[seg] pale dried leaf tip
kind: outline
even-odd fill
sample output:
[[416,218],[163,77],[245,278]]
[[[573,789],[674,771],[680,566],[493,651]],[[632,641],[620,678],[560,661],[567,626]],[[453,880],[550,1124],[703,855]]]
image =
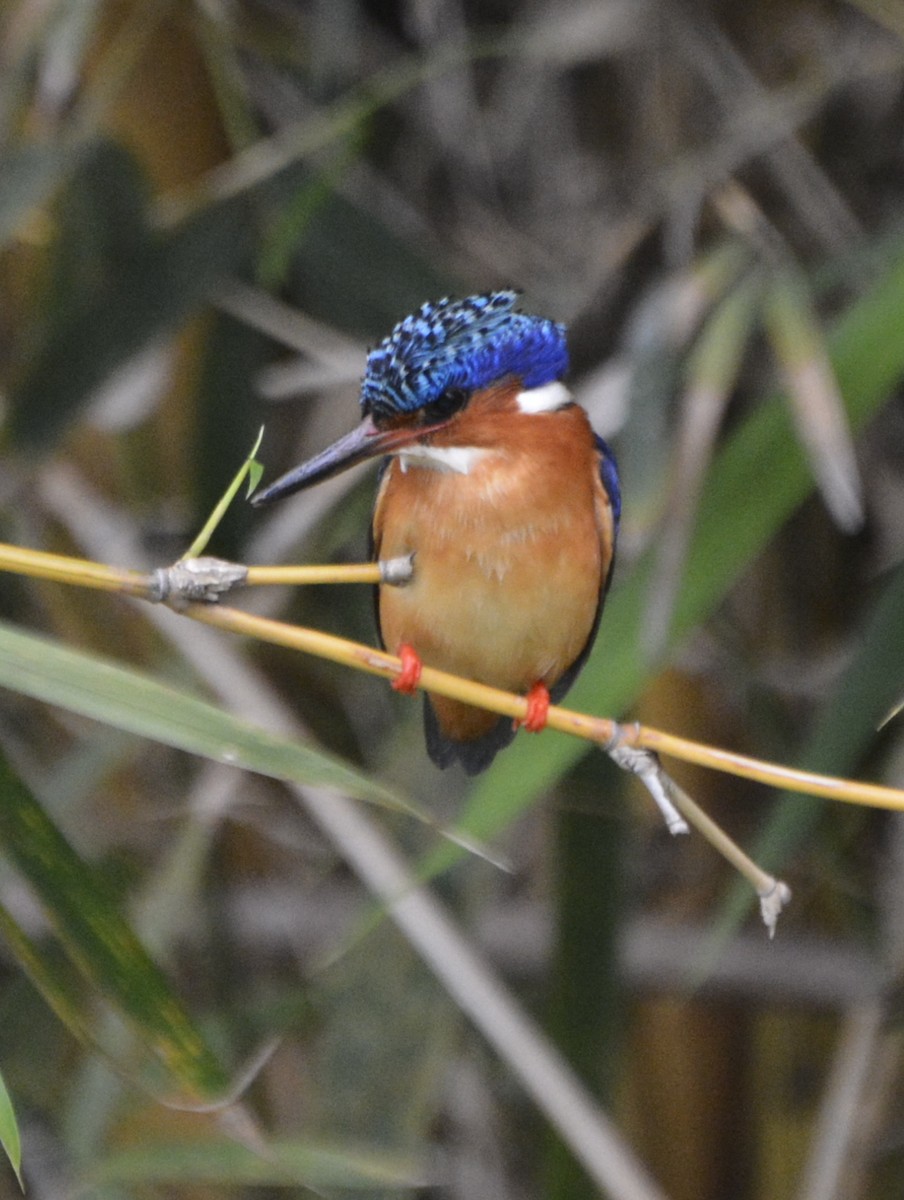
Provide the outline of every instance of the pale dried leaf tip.
[[774,938],[777,920],[784,907],[790,902],[792,895],[790,888],[783,882],[779,880],[771,879],[771,884],[767,889],[758,892],[762,918],[767,928],[770,940]]
[[824,335],[807,282],[798,271],[787,270],[774,280],[766,310],[767,328],[776,356],[786,379],[800,438],[827,506],[839,528],[848,533],[856,532],[864,522],[862,489],[848,417],[826,344]]
[[606,750],[614,762],[620,767],[636,775],[647,789],[660,810],[670,833],[674,835],[689,833],[689,826],[674,805],[669,793],[669,778],[656,755],[650,751],[629,746],[617,741]]
[[194,602],[216,602],[222,594],[243,583],[247,576],[247,567],[209,556],[179,560],[169,568],[160,568],[153,573],[150,600],[157,602],[165,602],[174,607]]
[[904,698],[895,704],[886,714],[878,724],[877,729],[881,730],[904,710]]
[[193,1102],[189,1100],[172,1098],[160,1100],[166,1107],[180,1112],[230,1114],[230,1120],[228,1124],[237,1140],[253,1149],[261,1150],[260,1137],[256,1125],[248,1113],[240,1107],[240,1101],[257,1079],[280,1045],[280,1039],[275,1037],[266,1041],[252,1056],[235,1077],[225,1094],[207,1101]]
[[486,845],[468,834],[449,828],[440,828],[440,832],[453,844],[480,858],[492,866],[509,875],[514,875],[516,869],[512,860],[508,857],[490,850]]

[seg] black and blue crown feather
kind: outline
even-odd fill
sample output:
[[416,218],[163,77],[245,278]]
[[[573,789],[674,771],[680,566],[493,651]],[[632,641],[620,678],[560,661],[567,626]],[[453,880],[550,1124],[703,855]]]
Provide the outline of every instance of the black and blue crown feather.
[[515,310],[518,294],[507,289],[457,300],[447,298],[423,304],[419,310],[399,323],[369,354],[361,394],[362,409],[378,420],[418,410],[451,390],[475,391],[513,375],[528,390],[562,378],[568,369],[568,356],[563,325]]

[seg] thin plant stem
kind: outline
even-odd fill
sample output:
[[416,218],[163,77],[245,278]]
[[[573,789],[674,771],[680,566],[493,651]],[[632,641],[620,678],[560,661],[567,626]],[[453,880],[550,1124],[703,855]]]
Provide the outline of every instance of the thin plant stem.
[[377,584],[381,582],[381,567],[378,562],[354,564],[281,566],[250,566],[243,584],[250,586],[287,585],[292,586],[343,583]]
[[717,748],[649,727],[636,726],[635,744],[662,754],[774,787],[862,806],[904,811],[904,790],[840,778],[766,762],[728,750]]
[[22,575],[91,588],[124,593],[128,595],[148,599],[153,595],[152,578],[148,574],[123,568],[113,567],[91,561],[0,543],[0,569]]
[[[102,590],[123,592],[129,595],[151,600],[157,595],[158,588],[152,576],[145,573],[52,553],[0,543],[0,569],[25,576]],[[379,584],[384,577],[380,563],[248,567],[241,586],[343,584]]]
[[[621,727],[611,720],[551,705],[547,723],[551,728],[607,746],[617,738],[622,744],[651,751],[771,786],[858,805],[904,812],[904,790],[834,777],[766,762],[641,725]],[[222,605],[188,604],[183,611],[197,621],[319,656],[393,680],[401,671],[399,658],[375,648],[300,626],[290,625]],[[159,584],[154,575],[0,543],[0,570],[81,586],[117,592],[148,600],[160,600]],[[421,688],[523,721],[527,714],[526,698],[424,666],[420,682]],[[381,577],[381,564],[352,564],[332,566],[250,567],[242,583],[378,583]]]
[[[606,748],[617,741],[771,786],[859,805],[904,811],[904,790],[832,777],[751,758],[637,724],[623,727],[608,718],[597,717],[550,705],[547,724],[551,728],[590,740]],[[396,656],[369,646],[300,626],[292,625],[220,605],[190,605],[182,610],[186,616],[213,626],[325,658],[332,661],[390,679],[398,678],[403,666]],[[421,672],[420,688],[522,721],[527,717],[528,706],[526,698],[425,666]]]
[[203,553],[212,535],[245,479],[251,474],[253,486],[259,476],[255,461],[255,456],[263,439],[264,429],[262,425],[250,453],[234,477],[190,547],[181,558],[188,559],[197,557]]

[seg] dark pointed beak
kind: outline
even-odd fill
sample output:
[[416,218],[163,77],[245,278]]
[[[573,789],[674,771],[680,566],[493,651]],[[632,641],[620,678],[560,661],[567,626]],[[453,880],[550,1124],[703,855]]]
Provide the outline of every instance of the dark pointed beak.
[[391,453],[423,436],[426,431],[423,427],[411,426],[385,430],[379,430],[369,415],[357,427],[310,460],[294,468],[253,496],[250,503],[261,506],[286,497],[302,489],[322,481],[369,458]]

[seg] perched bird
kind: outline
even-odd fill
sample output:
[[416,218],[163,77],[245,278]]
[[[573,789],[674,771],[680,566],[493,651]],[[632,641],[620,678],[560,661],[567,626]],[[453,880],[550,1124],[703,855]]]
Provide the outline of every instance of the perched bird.
[[[542,729],[550,701],[562,698],[584,664],[596,633],[613,564],[620,509],[619,481],[614,457],[562,382],[569,362],[563,326],[516,310],[517,293],[508,290],[428,303],[399,323],[369,354],[360,395],[364,419],[354,431],[257,494],[252,502],[265,505],[373,456],[386,456],[372,517],[373,556],[381,560],[413,554],[413,580],[404,587],[380,585],[376,596],[381,644],[400,655],[404,668],[394,687],[414,691],[422,663],[528,697],[527,729]],[[515,736],[517,722],[435,694],[426,694],[424,710],[427,750],[438,767],[458,761],[470,775],[482,771]]]

